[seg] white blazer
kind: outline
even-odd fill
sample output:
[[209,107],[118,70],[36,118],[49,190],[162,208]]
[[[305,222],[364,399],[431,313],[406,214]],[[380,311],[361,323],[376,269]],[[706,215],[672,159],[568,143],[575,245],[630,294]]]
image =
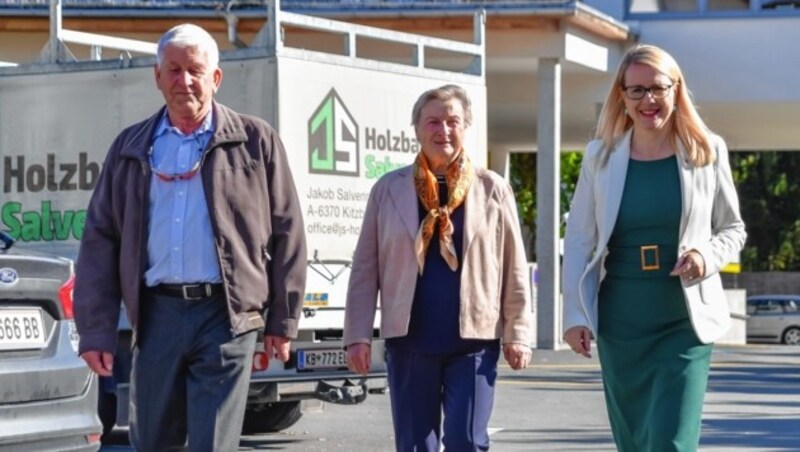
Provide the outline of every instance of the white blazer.
[[[684,148],[679,148],[678,159],[682,198],[682,208],[678,255],[693,249],[701,254],[705,262],[705,276],[682,286],[692,325],[699,340],[703,343],[711,343],[723,335],[730,326],[730,314],[718,271],[741,250],[746,238],[745,226],[740,216],[738,198],[733,184],[726,145],[720,137],[711,136],[716,156],[714,163],[701,167],[696,167],[686,159]],[[602,165],[602,141],[592,140],[587,147],[567,223],[562,273],[564,331],[575,326],[588,326],[596,338],[598,325],[598,294],[603,272],[603,259],[607,252],[607,245],[616,221],[622,197],[630,155],[631,129],[622,138],[611,153],[606,164]]]

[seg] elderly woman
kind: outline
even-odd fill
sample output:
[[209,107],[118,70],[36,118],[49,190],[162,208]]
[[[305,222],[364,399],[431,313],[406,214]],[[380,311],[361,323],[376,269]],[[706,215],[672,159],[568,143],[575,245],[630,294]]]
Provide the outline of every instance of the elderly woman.
[[742,248],[746,236],[724,142],[708,130],[692,103],[686,82],[675,60],[659,47],[640,45],[625,53],[600,116],[596,138],[587,147],[567,226],[563,266],[565,340],[575,352],[589,357],[592,338],[597,338],[609,419],[619,451],[690,451],[698,449],[700,422],[713,342],[725,333],[731,320],[718,271]]
[[442,444],[449,451],[489,450],[488,422],[491,414],[501,339],[504,356],[513,369],[524,369],[530,360],[531,310],[528,271],[520,233],[514,196],[508,183],[498,175],[473,165],[463,147],[466,131],[471,122],[471,104],[466,92],[458,86],[449,85],[424,92],[413,107],[412,122],[422,149],[413,164],[384,175],[372,189],[354,257],[346,308],[344,336],[350,370],[363,374],[369,372],[372,331],[379,292],[381,301],[381,334],[386,340],[389,380],[396,450],[438,452]]

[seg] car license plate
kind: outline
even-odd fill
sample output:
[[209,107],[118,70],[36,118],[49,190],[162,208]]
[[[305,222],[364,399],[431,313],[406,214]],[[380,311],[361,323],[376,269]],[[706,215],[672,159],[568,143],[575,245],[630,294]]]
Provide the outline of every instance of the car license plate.
[[347,368],[346,353],[344,350],[336,349],[306,349],[304,350],[298,350],[298,362],[297,366],[298,370],[328,369]]
[[0,309],[0,350],[42,349],[45,345],[45,337],[41,311],[38,309]]

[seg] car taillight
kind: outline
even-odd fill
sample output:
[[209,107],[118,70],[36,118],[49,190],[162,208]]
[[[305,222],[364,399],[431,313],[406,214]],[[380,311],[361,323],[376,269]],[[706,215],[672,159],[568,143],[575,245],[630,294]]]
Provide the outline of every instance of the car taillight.
[[59,297],[66,319],[73,319],[73,297],[74,281],[75,279],[73,274],[61,287],[59,291]]
[[253,356],[252,371],[256,372],[258,371],[262,371],[267,369],[269,365],[269,356],[265,352],[261,351],[256,351],[258,352],[254,352]]
[[92,433],[85,436],[88,444],[92,445],[97,444],[99,444],[101,440],[101,433]]

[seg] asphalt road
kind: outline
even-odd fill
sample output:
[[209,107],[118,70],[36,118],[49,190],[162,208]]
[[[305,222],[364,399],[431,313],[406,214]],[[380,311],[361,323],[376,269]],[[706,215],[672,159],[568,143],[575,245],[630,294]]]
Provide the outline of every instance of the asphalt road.
[[[534,352],[534,365],[521,373],[502,366],[491,425],[492,451],[615,451],[605,411],[599,368],[596,358],[586,360],[567,351],[538,351]],[[702,451],[800,451],[800,348],[783,346],[748,345],[739,347],[716,346],[704,411],[701,447]],[[388,395],[370,395],[363,404],[356,406],[339,406],[328,404],[310,409],[294,427],[276,434],[243,437],[240,451],[378,452],[394,450]],[[104,446],[103,452],[132,451],[128,445]],[[114,439],[125,441],[125,432],[117,431]]]

